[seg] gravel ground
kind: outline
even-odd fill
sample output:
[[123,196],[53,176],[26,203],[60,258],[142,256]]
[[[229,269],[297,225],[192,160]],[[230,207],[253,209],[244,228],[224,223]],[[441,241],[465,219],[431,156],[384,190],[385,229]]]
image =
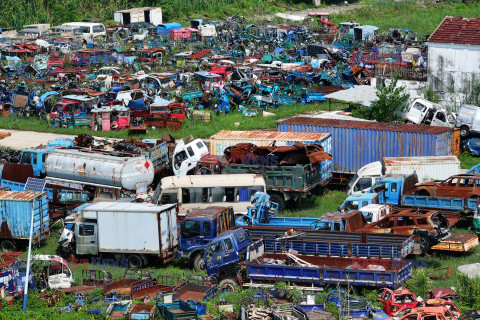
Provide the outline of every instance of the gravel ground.
[[0,132],[10,132],[11,136],[0,140],[0,147],[8,147],[16,149],[21,149],[32,148],[38,146],[42,144],[46,145],[50,141],[57,138],[64,137],[69,137],[70,135],[59,134],[51,133],[46,133],[30,131],[8,130],[1,129]]

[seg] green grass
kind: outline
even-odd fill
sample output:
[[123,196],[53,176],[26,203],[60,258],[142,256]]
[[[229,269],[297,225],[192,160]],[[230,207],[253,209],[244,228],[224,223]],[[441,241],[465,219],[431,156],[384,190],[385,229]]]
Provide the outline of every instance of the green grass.
[[298,206],[294,211],[288,210],[282,212],[278,214],[278,216],[291,217],[310,217],[319,218],[328,212],[333,212],[337,211],[337,207],[342,204],[346,197],[347,196],[345,191],[332,190],[326,189],[318,190],[315,195],[309,198],[305,198],[301,200]]
[[[285,106],[267,111],[275,115],[267,117],[260,115],[257,117],[246,117],[237,112],[231,112],[227,115],[218,115],[213,112],[210,122],[201,122],[188,119],[184,120],[181,131],[171,131],[164,129],[153,130],[151,128],[144,137],[151,138],[161,138],[163,133],[169,133],[176,139],[184,137],[191,134],[197,138],[206,138],[222,130],[236,130],[269,129],[276,128],[277,120],[303,113],[330,109],[335,110],[344,108],[345,104],[335,103],[330,106],[325,103],[320,105],[308,104],[297,104]],[[128,136],[128,131],[111,131],[107,132],[99,131],[93,132],[88,128],[84,127],[70,128],[59,128],[53,127],[45,121],[32,118],[9,117],[5,118],[0,118],[0,128],[7,129],[28,130],[42,132],[77,135],[83,133],[89,133],[99,137],[124,138]],[[141,136],[135,136],[137,139]]]
[[412,0],[392,1],[362,0],[364,6],[354,10],[334,15],[331,20],[336,23],[353,20],[365,25],[373,25],[379,27],[382,31],[387,31],[391,28],[398,28],[410,30],[417,32],[419,36],[428,35],[432,33],[446,16],[461,16],[471,18],[480,16],[480,3],[475,1],[470,1],[465,4],[460,1],[443,1],[437,4],[432,1],[416,1]]
[[469,152],[467,151],[468,152],[464,152],[459,156],[460,164],[460,165],[462,169],[469,169],[474,166],[480,163],[480,157],[476,157]]

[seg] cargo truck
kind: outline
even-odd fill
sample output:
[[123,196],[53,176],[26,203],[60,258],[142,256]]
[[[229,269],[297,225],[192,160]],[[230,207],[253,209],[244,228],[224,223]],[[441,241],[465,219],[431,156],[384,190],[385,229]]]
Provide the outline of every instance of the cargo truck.
[[[242,226],[247,232],[251,240],[263,239],[265,244],[265,251],[272,253],[277,253],[292,250],[304,255],[333,256],[341,256],[392,258],[403,258],[412,252],[414,248],[414,240],[412,236],[404,235],[381,235],[344,232],[340,238],[337,233],[324,230],[318,231],[299,229],[293,232],[291,227],[284,227],[256,226]],[[203,263],[203,254],[208,243],[218,236],[234,228],[234,215],[232,207],[216,207],[193,210],[180,225],[181,229],[177,257],[189,259],[196,271],[201,271]]]
[[110,255],[117,259],[126,259],[131,267],[141,267],[147,264],[151,259],[156,258],[164,262],[168,262],[175,258],[178,243],[177,226],[177,205],[167,205],[159,206],[147,203],[101,202],[84,207],[81,211],[67,217],[64,222],[64,228],[59,240],[60,248],[64,253],[72,253],[76,255],[105,256]]
[[332,171],[334,175],[331,183],[344,185],[348,183],[353,175],[366,165],[373,162],[380,161],[385,157],[392,157],[447,156],[459,154],[460,142],[460,133],[453,128],[411,124],[383,123],[376,122],[296,117],[278,122],[277,127],[278,132],[307,133],[330,133],[332,137],[332,144],[333,156]]
[[371,187],[374,183],[385,175],[396,174],[409,174],[415,171],[419,181],[443,180],[460,172],[460,162],[456,156],[439,156],[437,157],[386,157],[381,161],[372,162],[362,167],[358,171],[350,181],[347,193],[349,195],[362,192]]
[[32,212],[32,206],[34,206],[34,211],[33,242],[36,243],[46,238],[49,234],[49,226],[48,204],[47,195],[43,193],[7,191],[0,191],[0,219],[1,223],[0,230],[0,249],[3,251],[16,251],[18,247],[28,244],[30,233],[30,224]]
[[226,233],[213,240],[207,247],[204,257],[205,268],[208,275],[217,279],[220,290],[227,290],[236,291],[240,285],[248,285],[284,282],[288,284],[311,286],[339,286],[382,287],[397,288],[410,278],[413,266],[411,262],[402,260],[350,258],[307,256],[291,253],[266,253],[264,244],[262,240],[251,243],[243,229],[237,229]]
[[[478,197],[465,198],[455,197],[441,197],[420,195],[412,194],[418,181],[416,175],[396,175],[384,178],[376,182],[370,189],[368,193],[363,193],[348,197],[355,198],[355,201],[360,207],[375,198],[378,204],[388,204],[393,205],[392,209],[404,210],[413,209],[438,209],[452,225],[460,219],[460,214],[467,214],[476,213],[478,209]],[[478,245],[478,238],[473,235],[459,235],[452,232],[451,236],[432,246],[431,249],[435,250],[465,252]],[[471,179],[476,176],[471,176],[465,175],[465,178]],[[476,222],[474,217],[473,223],[474,227]]]

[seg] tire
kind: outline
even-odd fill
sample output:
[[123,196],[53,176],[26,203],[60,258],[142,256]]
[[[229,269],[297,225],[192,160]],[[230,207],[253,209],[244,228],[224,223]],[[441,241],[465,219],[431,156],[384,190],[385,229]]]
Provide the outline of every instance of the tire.
[[140,255],[134,254],[132,255],[131,255],[127,258],[128,264],[130,268],[134,268],[138,269],[143,267],[144,263],[143,259]]
[[466,126],[462,126],[460,129],[460,136],[463,138],[465,138],[469,136],[470,135],[469,128]]
[[238,284],[234,279],[230,278],[226,278],[226,279],[221,280],[218,285],[220,292],[239,292],[239,288],[240,289]]
[[12,252],[17,250],[17,247],[13,241],[9,240],[2,240],[0,244],[0,250],[4,252]]
[[426,252],[430,247],[430,242],[426,237],[422,236],[420,238],[420,245],[422,252]]
[[278,210],[278,211],[282,211],[286,209],[286,204],[284,199],[283,196],[282,196],[278,194],[270,194],[270,199],[271,201],[276,203],[279,205]]
[[204,270],[203,268],[204,264],[203,257],[202,253],[197,253],[194,257],[192,261],[193,261],[193,264],[194,270],[199,272]]

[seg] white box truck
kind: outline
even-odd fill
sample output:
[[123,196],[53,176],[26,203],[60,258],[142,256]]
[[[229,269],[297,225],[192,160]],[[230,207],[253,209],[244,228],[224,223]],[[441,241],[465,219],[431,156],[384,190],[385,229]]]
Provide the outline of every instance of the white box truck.
[[347,194],[350,195],[362,192],[369,189],[375,182],[385,175],[394,174],[411,174],[415,171],[420,182],[435,180],[443,180],[460,172],[460,162],[456,156],[440,156],[436,157],[386,157],[381,161],[374,162],[366,165],[359,169],[349,183]]
[[85,207],[78,213],[68,216],[64,222],[64,229],[59,241],[62,250],[66,253],[72,253],[76,255],[105,256],[111,256],[117,259],[126,259],[129,266],[139,268],[147,264],[150,258],[160,258],[164,263],[174,259],[178,245],[177,222],[177,214],[178,208],[176,204],[164,205],[160,206],[148,203],[108,202],[99,202]]

